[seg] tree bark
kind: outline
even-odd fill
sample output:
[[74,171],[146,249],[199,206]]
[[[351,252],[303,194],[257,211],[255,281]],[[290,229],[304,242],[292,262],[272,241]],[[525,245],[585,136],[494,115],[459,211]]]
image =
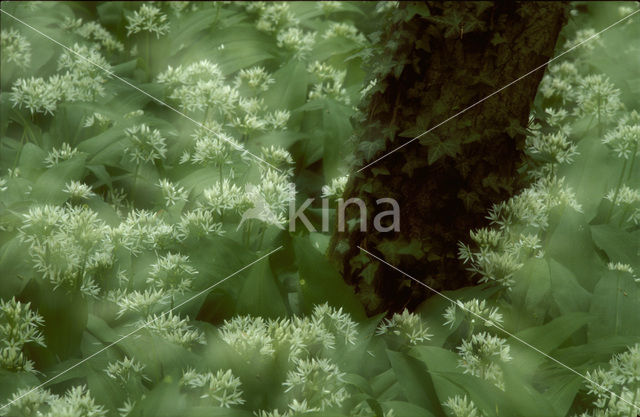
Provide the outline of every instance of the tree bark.
[[[359,197],[368,205],[367,232],[361,232],[358,223],[352,221],[348,231],[334,233],[328,252],[343,274],[345,281],[353,286],[370,314],[416,308],[431,292],[360,251],[361,246],[437,290],[455,289],[474,283],[457,256],[458,242],[468,240],[470,230],[487,225],[485,217],[492,204],[507,199],[526,184],[518,171],[522,164],[525,130],[534,98],[544,70],[540,69],[446,123],[367,168],[352,175],[343,198]],[[378,81],[365,98],[357,135],[355,171],[546,62],[552,56],[559,33],[566,19],[566,4],[553,2],[514,3],[510,2],[445,2],[401,3],[399,8],[391,12],[370,61],[369,75]],[[372,229],[374,214],[389,209],[388,205],[376,205],[376,199],[394,197],[400,205],[400,232],[378,232]],[[358,208],[354,205],[347,208],[347,219],[359,218]]]

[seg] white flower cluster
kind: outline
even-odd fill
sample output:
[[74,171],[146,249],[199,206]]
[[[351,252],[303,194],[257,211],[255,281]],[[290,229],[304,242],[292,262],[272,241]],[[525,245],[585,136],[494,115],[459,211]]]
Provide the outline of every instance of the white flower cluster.
[[65,184],[63,191],[68,194],[71,199],[76,201],[83,200],[87,200],[96,195],[92,190],[91,187],[78,181],[73,180]]
[[640,113],[635,110],[623,116],[620,120],[617,126],[606,134],[602,141],[606,145],[612,149],[618,157],[627,160],[640,156]]
[[511,361],[510,348],[505,339],[491,335],[486,332],[473,334],[469,339],[462,340],[462,345],[457,348],[460,357],[459,362],[459,366],[463,368],[464,372],[489,381],[499,388],[505,390],[503,373],[500,367],[500,362],[505,363]]
[[496,229],[482,229],[469,233],[477,248],[472,250],[470,246],[462,243],[459,244],[459,258],[465,263],[470,265],[468,270],[481,276],[480,282],[493,281],[510,288],[513,284],[513,274],[521,268],[524,260],[531,256],[541,257],[543,254],[538,235],[548,227],[548,218],[552,209],[559,206],[571,207],[579,213],[582,209],[571,189],[564,185],[564,178],[548,175],[539,179],[519,194],[504,202],[494,204],[487,217]]
[[220,337],[240,355],[248,360],[257,360],[261,358],[270,358],[277,352],[284,354],[292,361],[298,358],[305,358],[327,354],[335,348],[337,341],[346,345],[355,345],[358,333],[356,325],[348,314],[324,304],[315,307],[312,315],[307,317],[297,317],[266,321],[259,317],[238,316],[228,321],[219,329]]
[[164,159],[167,151],[166,144],[166,139],[161,134],[159,130],[155,129],[151,130],[146,124],[141,124],[125,129],[125,134],[131,143],[125,150],[131,160],[137,163],[146,162],[152,162],[156,160]]
[[289,408],[295,413],[304,413],[324,410],[330,407],[340,407],[350,396],[346,389],[345,374],[336,365],[329,360],[324,358],[318,359],[312,358],[310,359],[297,359],[293,370],[289,372],[283,385],[286,387],[285,391],[289,400]]
[[378,327],[376,333],[377,335],[392,334],[398,336],[404,340],[410,345],[417,345],[429,340],[432,335],[428,333],[428,328],[424,323],[422,319],[419,315],[412,313],[405,309],[401,314],[395,313],[391,319],[385,319]]
[[118,381],[121,385],[126,386],[130,379],[148,379],[143,373],[145,366],[134,359],[126,357],[122,360],[119,360],[114,362],[110,362],[105,370],[106,374],[111,378]]
[[188,238],[198,239],[208,235],[214,236],[217,235],[219,236],[224,234],[221,223],[214,221],[212,212],[201,208],[196,208],[196,209],[189,211],[183,213],[175,228],[175,236],[180,242],[184,241]]
[[145,323],[147,329],[171,343],[174,343],[189,349],[195,344],[205,344],[205,337],[203,332],[195,328],[189,324],[189,317],[182,318],[170,311],[171,312],[157,315],[150,315]]
[[169,66],[167,70],[157,77],[158,82],[167,85],[171,90],[169,97],[177,101],[182,109],[190,111],[204,111],[210,108],[218,110],[223,116],[231,113],[238,98],[238,91],[225,83],[225,79],[219,66],[208,60],[202,60],[186,66],[181,65],[175,68]]
[[23,224],[19,233],[21,240],[29,245],[29,251],[36,270],[57,287],[78,288],[87,295],[95,296],[100,292],[94,280],[97,271],[112,264],[112,255],[113,245],[109,238],[110,228],[98,217],[97,213],[86,207],[58,206],[45,205],[33,207],[24,216]]
[[71,19],[67,17],[62,25],[63,29],[72,31],[82,37],[90,41],[94,41],[96,46],[103,48],[107,51],[112,52],[124,52],[124,47],[123,43],[117,40],[113,35],[97,22],[93,21],[84,23],[81,18],[75,19]]
[[315,39],[316,35],[315,32],[306,32],[297,27],[290,27],[279,32],[277,36],[277,43],[278,47],[286,49],[294,53],[294,56],[298,59],[302,59],[308,56],[308,54],[312,51],[315,44]]
[[188,256],[169,252],[165,256],[159,257],[155,263],[151,265],[151,269],[147,279],[147,283],[156,288],[168,291],[168,293],[183,293],[190,288],[193,281],[193,276],[199,272],[190,265]]
[[250,12],[257,12],[259,16],[256,26],[258,30],[271,33],[277,32],[278,30],[288,26],[296,26],[299,22],[290,9],[290,5],[286,2],[247,2],[246,9]]
[[317,7],[326,15],[340,10],[344,7],[341,1],[332,1],[328,0],[327,1],[317,2]]
[[63,52],[58,61],[58,70],[65,71],[62,75],[58,74],[52,75],[46,80],[42,78],[18,79],[12,87],[11,100],[15,106],[28,108],[31,113],[53,114],[61,101],[84,101],[93,102],[97,97],[105,95],[103,69],[97,67],[97,65],[107,70],[111,67],[98,50],[76,44],[71,48],[73,52]]
[[322,187],[322,192],[321,197],[324,198],[334,197],[335,198],[341,198],[343,194],[347,184],[349,178],[348,175],[335,178],[329,184]]
[[575,94],[576,105],[575,112],[578,117],[589,116],[595,115],[599,123],[611,121],[618,111],[623,107],[620,99],[620,90],[615,88],[609,79],[605,76],[598,74],[596,75],[589,75],[580,79],[577,90]]
[[161,12],[159,8],[149,4],[142,4],[138,10],[133,12],[133,14],[126,17],[128,22],[127,29],[127,36],[141,32],[147,32],[155,34],[158,39],[169,31],[170,27],[169,22],[167,22],[167,16]]
[[[586,376],[591,382],[587,382],[589,393],[597,397],[593,403],[595,409],[590,413],[585,413],[580,417],[598,417],[602,416],[613,417],[624,417],[634,415],[637,411],[637,401],[640,397],[640,344],[636,344],[623,353],[614,355],[609,362],[609,369],[598,368],[594,371],[587,372]],[[612,395],[611,391],[617,395]]]
[[573,158],[578,154],[577,147],[568,137],[564,132],[560,131],[555,133],[545,134],[538,132],[527,136],[528,153],[538,156],[548,163],[555,163],[560,164],[573,162]]
[[574,96],[574,91],[579,79],[579,74],[578,69],[574,63],[567,61],[550,66],[547,73],[543,78],[539,86],[539,90],[545,98],[556,98],[561,99],[564,105],[567,101],[572,101]]
[[185,202],[188,196],[188,192],[182,187],[178,186],[166,179],[160,179],[158,185],[162,192],[166,207],[170,207],[173,206],[180,202]]
[[[453,304],[447,307],[444,316],[446,320],[445,325],[453,326],[459,324],[459,320],[466,320],[470,324],[475,326],[477,324],[488,327],[499,325],[502,325],[503,317],[501,313],[499,313],[497,307],[488,307],[485,300],[472,299],[472,300],[465,302],[457,300],[456,304]],[[462,311],[462,316],[458,316],[458,309]]]
[[344,79],[346,75],[346,71],[339,71],[327,64],[316,61],[308,66],[307,70],[316,78],[317,82],[314,83],[309,94],[309,100],[329,97],[334,99],[347,105],[350,104],[350,99],[345,88],[343,86]]
[[587,28],[585,29],[581,29],[576,31],[574,38],[570,39],[565,42],[564,48],[567,49],[571,48],[581,43],[581,49],[588,51],[592,51],[599,47],[603,46],[603,42],[597,34],[596,30],[592,28]]
[[613,263],[615,262],[609,262],[607,265],[608,270],[613,271],[617,271],[629,273],[637,282],[640,282],[640,278],[637,277],[633,268],[631,265],[619,262]]
[[44,160],[46,167],[50,168],[58,166],[59,163],[68,160],[72,158],[79,153],[76,148],[72,148],[68,143],[63,143],[60,149],[54,148],[52,150],[47,156]]
[[119,310],[116,316],[118,319],[127,313],[135,313],[146,317],[150,316],[153,308],[160,309],[167,305],[169,301],[169,295],[164,291],[157,289],[146,289],[141,292],[137,290],[130,291],[120,290],[112,291],[106,294],[106,299],[114,303],[118,306]]
[[250,68],[239,70],[234,80],[234,87],[239,90],[245,86],[248,87],[250,91],[267,91],[270,85],[274,83],[275,79],[262,67],[255,66]]
[[33,362],[26,357],[22,351],[23,347],[30,342],[46,348],[45,340],[39,329],[44,324],[44,320],[38,313],[31,310],[30,303],[22,303],[14,297],[7,301],[0,300],[0,367],[12,371],[19,371],[34,372]]
[[452,411],[454,417],[484,417],[484,413],[480,412],[477,408],[472,400],[468,399],[466,395],[462,397],[458,395],[448,398],[444,405]]
[[199,393],[201,398],[209,398],[215,406],[229,408],[235,405],[241,405],[246,402],[242,397],[243,393],[240,379],[234,376],[231,370],[224,371],[219,369],[215,374],[211,372],[203,373],[199,373],[192,369],[188,369],[183,374],[179,384],[191,391],[195,391]]
[[338,38],[342,38],[347,39],[359,45],[363,44],[367,41],[363,34],[359,32],[357,28],[351,23],[339,22],[333,22],[325,32],[322,36],[325,39]]
[[15,392],[9,401],[11,405],[4,415],[11,416],[64,417],[78,416],[89,417],[103,417],[107,415],[107,411],[102,405],[98,405],[91,396],[86,386],[76,386],[71,388],[62,396],[52,394],[48,389],[38,388],[30,393],[31,388],[22,388]]
[[85,118],[83,123],[83,127],[88,128],[94,126],[104,128],[109,126],[113,122],[110,118],[98,112],[95,112]]
[[1,55],[2,62],[13,63],[19,67],[26,68],[30,65],[31,59],[31,46],[24,36],[11,27],[9,30],[4,30],[0,31],[0,48],[2,52]]

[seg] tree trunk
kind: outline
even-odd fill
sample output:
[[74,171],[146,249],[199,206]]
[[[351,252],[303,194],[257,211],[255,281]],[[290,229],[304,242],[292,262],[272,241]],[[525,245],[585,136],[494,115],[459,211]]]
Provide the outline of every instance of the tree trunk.
[[[335,232],[328,253],[337,264],[347,282],[355,288],[370,314],[386,311],[393,312],[415,307],[431,294],[428,290],[361,252],[359,245],[437,290],[453,289],[472,284],[472,279],[457,258],[458,242],[468,240],[470,230],[487,225],[485,217],[492,204],[507,199],[525,185],[517,169],[522,166],[525,129],[533,101],[543,73],[542,68],[374,164],[351,176],[343,198],[359,197],[368,205],[367,232],[361,232],[359,225],[353,222],[346,232]],[[462,2],[400,3],[399,8],[388,14],[388,21],[370,61],[370,78],[378,80],[365,98],[357,138],[356,169],[364,166],[542,64],[552,56],[558,35],[566,19],[566,4],[551,2],[516,3]],[[373,215],[390,208],[385,204],[376,205],[376,199],[394,197],[400,206],[400,232],[378,232],[373,229]],[[357,205],[347,207],[347,219],[360,218]]]

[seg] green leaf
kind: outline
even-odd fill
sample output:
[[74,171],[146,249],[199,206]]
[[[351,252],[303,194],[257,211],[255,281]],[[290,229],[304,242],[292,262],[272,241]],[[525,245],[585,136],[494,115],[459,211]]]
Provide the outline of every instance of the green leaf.
[[549,268],[546,260],[537,258],[532,258],[525,263],[514,275],[515,284],[512,291],[514,303],[514,308],[519,309],[520,313],[516,315],[515,319],[525,323],[541,324],[545,318],[551,299],[551,280]]
[[580,311],[586,312],[588,310],[591,297],[591,294],[580,285],[572,272],[554,259],[548,259],[549,273],[551,281],[551,295],[555,303],[558,310],[563,314]]
[[442,413],[439,400],[431,377],[424,363],[416,358],[400,352],[392,351],[387,349],[387,355],[392,368],[407,400],[412,403],[424,408]]
[[383,406],[388,409],[392,409],[394,412],[394,416],[399,417],[436,417],[429,410],[408,402],[396,401],[387,401],[382,403]]
[[42,173],[34,185],[32,193],[33,198],[39,201],[55,204],[63,204],[69,197],[63,190],[65,184],[72,180],[77,180],[81,179],[85,169],[84,162],[84,156],[77,156],[69,160],[59,163],[58,166],[49,169]]
[[323,136],[324,140],[323,157],[323,171],[326,182],[342,174],[341,167],[345,158],[345,148],[353,129],[349,119],[351,112],[350,108],[332,99],[326,99],[323,112]]
[[361,319],[365,317],[364,309],[349,286],[343,281],[340,275],[324,256],[313,247],[306,237],[294,236],[293,243],[296,259],[299,270],[301,290],[304,298],[304,307],[306,312],[311,312],[314,305],[326,302],[335,307],[342,307],[345,312],[349,313],[356,319]]
[[[549,360],[542,354],[549,354],[565,342],[573,334],[588,323],[592,318],[591,314],[579,312],[573,312],[561,316],[544,325],[529,328],[515,334],[519,340],[511,337],[508,340],[512,352],[513,360],[512,364],[518,367],[521,372],[528,377],[532,377],[540,365]],[[537,351],[519,341],[522,340],[537,349]]]
[[274,318],[281,317],[287,315],[287,310],[282,293],[271,270],[268,260],[262,260],[251,267],[249,274],[245,279],[241,289],[238,295],[237,308],[237,314],[249,315]]
[[615,263],[620,262],[631,265],[634,269],[640,266],[640,235],[636,232],[631,233],[614,227],[608,224],[590,226],[594,243],[607,254],[609,261]]
[[640,287],[629,273],[620,271],[606,271],[596,286],[590,311],[594,317],[589,326],[588,335],[590,341],[597,339],[615,336],[640,336]]

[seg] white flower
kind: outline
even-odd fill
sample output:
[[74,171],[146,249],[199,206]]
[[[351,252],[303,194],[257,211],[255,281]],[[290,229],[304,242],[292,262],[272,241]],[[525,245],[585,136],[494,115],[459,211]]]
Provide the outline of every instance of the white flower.
[[352,320],[349,314],[343,312],[341,308],[337,310],[326,303],[314,307],[312,319],[315,323],[321,323],[332,333],[336,336],[340,336],[346,344],[356,345],[358,334],[357,324]]
[[44,337],[41,333],[39,328],[44,324],[44,320],[38,313],[31,310],[30,303],[21,303],[13,297],[8,301],[0,300],[0,340],[2,340],[0,347],[0,367],[13,371],[21,371],[34,372],[33,362],[26,358],[22,351],[25,344],[32,343],[46,347]]
[[286,2],[272,2],[268,3],[264,2],[254,2],[258,4],[247,6],[248,11],[258,10],[260,16],[256,26],[257,30],[268,32],[275,32],[279,29],[288,26],[294,26],[298,24],[298,20],[290,10],[290,5]]
[[621,118],[616,128],[607,133],[602,141],[614,151],[619,158],[627,159],[631,159],[640,154],[640,114],[635,110]]
[[201,208],[197,208],[193,210],[183,213],[176,227],[176,238],[181,241],[183,241],[190,237],[193,238],[198,238],[209,235],[223,235],[222,224],[218,222],[214,221],[212,213],[209,211]]
[[324,39],[339,38],[345,38],[350,40],[357,44],[363,44],[366,42],[366,38],[362,35],[354,25],[350,23],[336,22],[332,22],[329,28],[324,32],[323,37]]
[[412,313],[405,309],[402,314],[395,313],[391,319],[386,319],[381,322],[377,329],[376,334],[380,335],[387,334],[393,334],[401,337],[410,345],[416,345],[429,340],[432,335],[428,333],[428,328],[423,322],[419,315]]
[[161,135],[160,131],[156,129],[151,130],[146,124],[141,124],[126,129],[125,133],[131,144],[124,150],[135,163],[146,162],[151,162],[155,160],[164,159],[167,151],[165,140]]
[[14,105],[21,108],[26,107],[32,113],[53,114],[57,108],[58,102],[62,101],[65,92],[68,88],[68,84],[67,80],[55,74],[46,81],[42,78],[18,79],[12,87],[11,98],[10,98]]
[[124,52],[124,45],[102,26],[97,22],[89,22],[82,24],[82,19],[78,19],[74,24],[78,27],[72,28],[76,33],[86,39],[98,42],[98,45],[104,48],[108,51]]
[[240,379],[234,376],[231,370],[224,371],[219,369],[216,373],[208,372],[204,374],[199,373],[192,369],[188,369],[183,375],[180,381],[180,385],[185,386],[200,393],[200,398],[210,398],[216,406],[228,408],[235,405],[241,405],[245,403],[242,397],[243,393]]
[[576,155],[578,155],[577,146],[568,139],[567,135],[559,131],[551,134],[542,134],[540,133],[528,136],[527,139],[528,152],[535,155],[539,155],[546,163],[571,163]]
[[307,71],[313,75],[317,80],[318,82],[314,83],[309,95],[309,100],[329,97],[341,102],[346,105],[350,104],[350,99],[343,85],[344,80],[346,75],[346,71],[340,71],[329,65],[318,61],[316,61],[308,66]]
[[294,56],[299,59],[305,57],[310,52],[311,52],[315,44],[315,33],[311,32],[306,33],[297,27],[290,27],[290,28],[282,30],[277,34],[277,43],[278,47],[287,49],[294,52]]
[[151,284],[156,288],[173,291],[181,293],[190,288],[193,280],[192,276],[199,272],[190,265],[188,256],[169,252],[165,256],[159,257],[155,263],[151,265],[151,270],[146,282]]
[[126,26],[127,30],[127,36],[138,33],[142,31],[154,33],[158,39],[169,31],[170,26],[167,20],[167,16],[160,11],[160,9],[152,5],[144,4],[131,15],[127,16],[128,25]]
[[473,323],[485,326],[492,326],[501,325],[503,321],[502,314],[499,313],[497,307],[490,308],[486,306],[486,301],[484,300],[472,299],[472,300],[465,302],[458,300],[456,304],[448,306],[444,315],[447,320],[444,324],[453,327],[457,318],[457,309],[463,310],[464,318]]
[[182,346],[188,349],[194,344],[204,344],[205,340],[204,333],[194,328],[188,324],[189,316],[183,319],[169,311],[168,314],[153,315],[149,316],[149,320],[144,323],[146,328],[168,341]]
[[473,401],[469,400],[465,394],[463,398],[456,394],[456,396],[447,398],[449,399],[443,404],[452,411],[454,417],[482,417],[485,415],[478,411]]
[[110,301],[114,302],[119,308],[117,315],[118,318],[122,317],[125,313],[133,312],[141,314],[146,317],[150,315],[153,307],[160,307],[168,303],[168,294],[164,291],[157,289],[151,289],[147,288],[142,292],[136,290],[128,292],[124,291],[115,291],[108,293],[106,298]]
[[144,370],[145,366],[134,359],[125,356],[123,360],[108,363],[107,367],[105,371],[110,378],[118,380],[121,384],[126,384],[129,379],[134,378],[142,378],[147,379],[142,372]]
[[166,206],[170,207],[182,201],[186,201],[188,196],[188,192],[181,186],[177,186],[169,181],[165,179],[160,179],[158,185],[162,191]]
[[338,198],[342,197],[348,181],[349,177],[347,176],[343,176],[332,179],[331,183],[322,187],[322,192],[321,197],[326,198],[333,197]]
[[71,181],[67,183],[62,191],[69,195],[71,199],[82,200],[87,200],[96,195],[92,190],[91,187],[78,181]]
[[237,210],[245,204],[243,194],[240,188],[225,178],[203,191],[203,206],[220,214],[226,211],[230,211]]
[[620,100],[620,90],[615,88],[608,78],[599,74],[597,75],[589,75],[583,78],[579,82],[576,97],[576,102],[577,106],[575,110],[576,115],[580,117],[591,115],[596,115],[599,123],[611,120],[617,112],[622,108],[622,104]]
[[299,405],[304,404],[303,408],[307,411],[315,410],[322,411],[330,407],[340,407],[350,396],[347,390],[347,386],[344,380],[345,374],[333,363],[326,358],[318,359],[312,358],[295,360],[295,368],[287,374],[287,378],[283,384],[286,388],[285,391],[290,399],[290,408],[295,412],[303,411]]
[[498,387],[504,390],[504,383],[503,374],[498,361],[505,362],[511,361],[510,348],[505,339],[500,338],[484,332],[472,335],[470,339],[466,339],[462,341],[462,345],[457,348],[460,356],[459,362],[459,366],[464,368],[464,372],[482,378],[491,382]]
[[2,61],[4,62],[13,63],[20,67],[25,68],[29,66],[31,59],[31,44],[19,32],[12,28],[8,30],[2,30],[0,33],[0,45]]
[[234,81],[234,85],[236,89],[240,89],[244,82],[250,88],[256,91],[267,91],[270,85],[274,83],[275,81],[263,67],[255,66],[247,69],[241,69],[237,74]]

